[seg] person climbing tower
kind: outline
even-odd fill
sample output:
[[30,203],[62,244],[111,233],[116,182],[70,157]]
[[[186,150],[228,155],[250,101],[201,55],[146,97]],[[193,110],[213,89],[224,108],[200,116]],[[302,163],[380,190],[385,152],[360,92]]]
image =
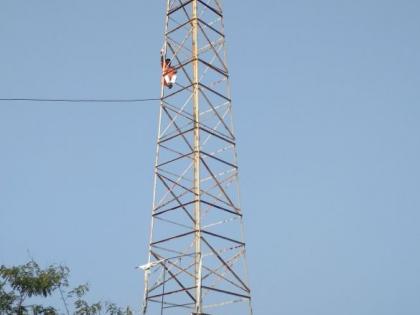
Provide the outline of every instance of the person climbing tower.
[[172,88],[176,81],[177,76],[177,72],[175,68],[171,65],[171,59],[167,58],[166,59],[164,55],[164,51],[162,48],[161,53],[161,57],[162,77],[162,84],[170,89]]

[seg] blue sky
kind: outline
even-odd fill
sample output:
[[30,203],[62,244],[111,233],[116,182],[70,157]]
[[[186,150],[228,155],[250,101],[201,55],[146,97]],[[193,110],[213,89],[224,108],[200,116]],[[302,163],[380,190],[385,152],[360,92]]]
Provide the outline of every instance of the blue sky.
[[[269,1],[224,1],[228,47],[240,165],[242,196],[255,314],[322,315],[416,315],[420,313],[420,100],[420,2],[413,0]],[[110,299],[122,305],[138,306],[142,291],[142,275],[133,267],[145,262],[152,195],[152,176],[159,104],[100,104],[2,103],[0,107],[0,264],[24,263],[30,255],[43,264],[64,263],[72,269],[72,283],[90,282],[93,298]],[[0,5],[0,97],[126,98],[157,97],[159,92],[159,53],[163,37],[164,1],[104,0],[41,1],[1,0]]]

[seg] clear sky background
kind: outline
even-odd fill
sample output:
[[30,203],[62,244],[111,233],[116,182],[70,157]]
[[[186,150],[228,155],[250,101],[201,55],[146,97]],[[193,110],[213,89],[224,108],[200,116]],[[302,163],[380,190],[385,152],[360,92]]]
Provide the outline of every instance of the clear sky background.
[[[242,1],[226,0],[224,6],[241,174],[242,197],[255,314],[320,315],[420,315],[420,2],[416,0],[293,0]],[[142,274],[133,267],[146,262],[158,107],[156,102],[137,104],[2,103],[0,107],[0,264],[21,264],[31,256],[43,264],[64,263],[71,267],[73,284],[89,281],[93,299],[101,298],[138,307],[142,292]],[[159,52],[163,39],[164,1],[124,0],[0,0],[0,97],[128,98],[157,97],[159,93]]]

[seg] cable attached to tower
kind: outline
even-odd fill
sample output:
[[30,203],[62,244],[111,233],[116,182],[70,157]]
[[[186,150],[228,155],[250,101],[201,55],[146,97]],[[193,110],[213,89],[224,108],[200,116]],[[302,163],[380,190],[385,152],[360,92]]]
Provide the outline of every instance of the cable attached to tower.
[[107,103],[136,103],[140,102],[159,101],[161,98],[146,98],[140,99],[142,98],[128,99],[89,99],[67,98],[0,98],[0,102],[13,102],[17,101],[28,102],[74,102],[72,103],[79,102],[84,102]]

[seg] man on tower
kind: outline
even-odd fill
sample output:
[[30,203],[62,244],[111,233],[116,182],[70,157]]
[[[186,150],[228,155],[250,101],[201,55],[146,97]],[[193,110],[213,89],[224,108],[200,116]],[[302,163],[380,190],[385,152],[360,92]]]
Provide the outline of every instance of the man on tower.
[[162,84],[170,89],[172,88],[176,81],[177,76],[177,72],[175,68],[171,66],[171,60],[167,58],[164,57],[164,52],[162,48],[161,53],[161,57],[162,77]]

